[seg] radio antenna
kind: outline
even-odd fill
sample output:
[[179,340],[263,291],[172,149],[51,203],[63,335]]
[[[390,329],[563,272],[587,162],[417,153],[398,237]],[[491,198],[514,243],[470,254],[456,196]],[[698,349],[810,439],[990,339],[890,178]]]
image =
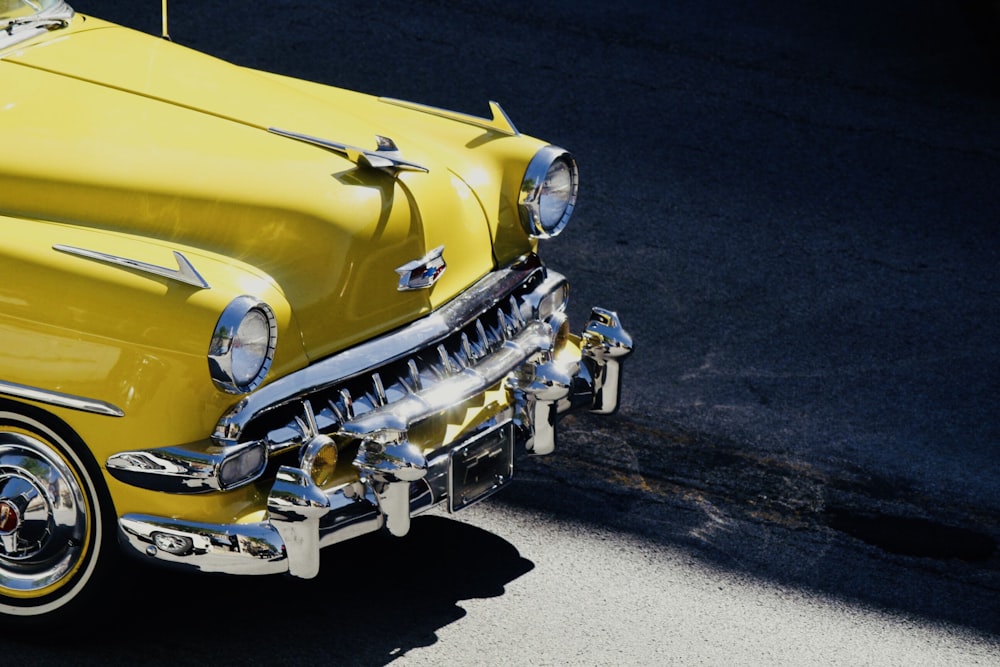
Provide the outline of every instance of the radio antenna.
[[162,37],[167,40],[170,40],[168,29],[168,19],[167,0],[162,0]]

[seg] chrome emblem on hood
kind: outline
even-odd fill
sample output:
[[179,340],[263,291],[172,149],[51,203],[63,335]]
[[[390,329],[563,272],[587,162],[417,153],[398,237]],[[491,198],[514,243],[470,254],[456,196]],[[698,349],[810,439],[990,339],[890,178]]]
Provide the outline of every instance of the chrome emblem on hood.
[[432,250],[421,258],[412,261],[395,269],[400,276],[398,291],[415,290],[429,288],[439,279],[446,269],[446,263],[443,257],[443,245]]

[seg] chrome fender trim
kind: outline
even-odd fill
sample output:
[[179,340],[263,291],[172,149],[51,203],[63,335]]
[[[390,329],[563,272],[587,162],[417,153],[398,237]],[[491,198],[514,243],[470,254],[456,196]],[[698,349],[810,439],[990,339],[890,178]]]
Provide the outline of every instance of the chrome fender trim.
[[52,391],[9,382],[0,381],[0,395],[29,400],[47,404],[106,416],[121,417],[125,415],[124,411],[114,405],[99,400]]

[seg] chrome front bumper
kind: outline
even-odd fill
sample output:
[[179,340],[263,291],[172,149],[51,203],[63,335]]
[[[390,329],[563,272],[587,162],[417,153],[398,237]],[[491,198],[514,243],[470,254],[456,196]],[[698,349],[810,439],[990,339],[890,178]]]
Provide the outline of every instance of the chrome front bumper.
[[[315,486],[310,478],[300,468],[282,467],[268,497],[268,520],[246,524],[205,524],[141,515],[127,515],[119,519],[119,540],[132,552],[143,555],[165,565],[208,572],[249,575],[286,573],[303,578],[315,577],[319,570],[319,553],[322,548],[380,530],[399,518],[398,512],[405,511],[407,520],[439,504],[454,505],[448,495],[453,453],[470,440],[489,438],[499,432],[514,433],[509,410],[483,426],[481,431],[459,445],[447,448],[428,457],[425,477],[404,484],[366,479],[324,490]],[[406,497],[402,508],[393,506],[388,487],[404,490]],[[503,479],[495,480],[475,501],[486,497],[506,484],[510,478],[509,472]],[[524,439],[516,436],[513,446],[524,445]],[[456,511],[472,503],[462,502]]]
[[[356,438],[361,443],[353,463],[359,479],[331,488],[319,488],[312,480],[307,467],[281,466],[268,495],[266,519],[254,523],[208,524],[136,514],[119,518],[119,539],[126,549],[164,564],[232,574],[286,573],[307,579],[318,574],[321,548],[385,528],[389,533],[400,536],[408,533],[411,517],[445,501],[453,512],[501,488],[510,478],[514,448],[545,455],[555,450],[557,416],[575,408],[606,415],[618,407],[621,361],[631,350],[632,342],[613,312],[596,307],[578,340],[581,355],[556,355],[565,335],[565,318],[560,312],[520,322],[516,330],[486,344],[486,333],[479,338],[483,350],[466,340],[461,343],[468,353],[457,361],[444,360],[454,371],[430,387],[416,381],[411,391],[388,401],[379,380],[382,397],[363,413],[352,413],[337,424],[337,432]],[[509,407],[477,427],[472,435],[427,454],[408,441],[409,427],[461,400],[500,384],[507,390]],[[496,460],[473,474],[486,476],[476,482],[474,498],[452,498],[455,482],[451,478],[458,456],[471,450],[473,459]],[[536,316],[546,294],[565,287],[562,277],[552,273],[531,294]],[[294,442],[322,437],[315,418],[303,420],[304,431],[295,436]],[[243,405],[245,411],[226,419],[242,428],[243,414],[266,414],[266,409]]]

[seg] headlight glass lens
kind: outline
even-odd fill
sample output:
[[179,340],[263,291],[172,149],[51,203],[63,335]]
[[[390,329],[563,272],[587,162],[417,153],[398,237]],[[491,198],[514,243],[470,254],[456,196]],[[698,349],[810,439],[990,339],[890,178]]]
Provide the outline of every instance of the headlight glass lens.
[[225,309],[219,319],[209,348],[208,361],[211,377],[218,388],[228,393],[240,394],[250,392],[263,382],[272,362],[276,341],[277,328],[273,310],[265,303],[251,296],[242,296],[233,300]]
[[235,381],[240,385],[246,385],[252,382],[267,359],[270,341],[270,325],[264,313],[257,309],[253,309],[247,313],[240,324],[232,343],[232,370]]
[[572,174],[569,165],[563,160],[557,160],[550,166],[541,190],[539,201],[540,214],[543,226],[548,227],[555,221],[560,220],[570,204],[574,194],[574,186]]
[[576,202],[578,190],[578,169],[575,161],[571,155],[563,149],[553,146],[547,146],[536,153],[529,164],[522,182],[519,204],[522,224],[529,235],[538,238],[550,238],[560,233],[567,223],[573,211]]

